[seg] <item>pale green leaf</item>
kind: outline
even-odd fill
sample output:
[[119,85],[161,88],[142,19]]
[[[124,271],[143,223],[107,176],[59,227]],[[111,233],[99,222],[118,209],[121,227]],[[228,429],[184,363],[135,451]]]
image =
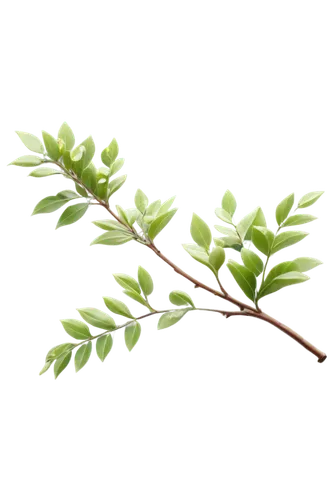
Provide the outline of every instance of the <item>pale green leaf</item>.
[[140,266],[139,265],[138,272],[138,278],[139,284],[143,292],[146,297],[150,295],[153,291],[154,286],[153,285],[153,281],[150,275],[145,269]]
[[116,159],[118,155],[119,151],[118,143],[117,143],[116,139],[112,139],[112,140],[108,147],[103,150],[101,154],[101,158],[103,163],[108,167],[110,167]]
[[209,257],[209,261],[210,263],[216,271],[219,271],[225,260],[225,252],[223,248],[219,246],[216,246],[210,253]]
[[273,265],[268,273],[262,286],[267,286],[275,278],[281,274],[283,274],[295,271],[301,273],[308,273],[313,270],[323,266],[324,262],[317,257],[313,257],[308,255],[301,255],[292,259],[282,260]]
[[112,176],[116,174],[123,166],[125,161],[123,158],[119,158],[112,163],[110,167],[110,176]]
[[214,227],[221,233],[225,235],[230,236],[237,239],[239,242],[240,245],[241,243],[241,242],[237,233],[234,229],[228,228],[223,226],[215,225]]
[[271,254],[273,254],[300,241],[306,237],[309,234],[304,232],[298,231],[286,231],[286,232],[278,234],[275,238],[273,246],[271,252]]
[[115,230],[111,230],[113,231],[108,231],[104,233],[95,239],[91,244],[92,245],[96,244],[111,245],[120,245],[125,243],[133,239],[133,236],[129,233],[128,233],[121,231]]
[[255,300],[256,284],[256,279],[255,274],[245,267],[230,259],[227,266],[231,272],[234,278],[242,290],[249,299],[253,301]]
[[61,322],[65,330],[69,335],[78,340],[82,340],[89,339],[91,336],[89,328],[86,324],[79,320],[73,319],[67,319],[65,320],[61,320]]
[[135,202],[136,208],[143,214],[144,214],[148,205],[148,199],[141,189],[138,189],[136,192],[134,200]]
[[66,122],[64,122],[60,128],[59,132],[58,133],[58,138],[63,142],[65,150],[69,151],[70,150],[74,147],[75,142],[75,138],[73,132]]
[[237,251],[240,251],[242,247],[242,243],[237,235],[235,236],[228,236],[221,238],[214,238],[214,242],[216,246],[218,246],[222,248],[231,248]]
[[51,135],[44,131],[42,131],[42,134],[47,154],[52,160],[58,161],[61,156],[61,154],[57,140]]
[[116,325],[112,317],[107,314],[106,313],[95,308],[81,308],[77,309],[82,318],[88,323],[95,327],[107,330],[111,330],[115,329]]
[[138,341],[141,333],[141,326],[138,322],[134,322],[126,326],[124,334],[125,338],[125,343],[129,351],[131,351]]
[[72,351],[68,351],[70,352],[64,354],[55,361],[54,367],[54,371],[55,379],[59,376],[62,371],[66,368],[69,363],[71,359],[72,353]]
[[130,226],[133,226],[134,222],[136,222],[137,219],[140,214],[140,212],[135,208],[128,208],[130,209],[126,209],[125,214],[126,212],[126,218],[128,221]]
[[109,358],[109,355],[113,348],[115,343],[115,339],[111,332],[106,335],[102,335],[97,338],[95,342],[95,354],[98,360],[102,365],[108,356]]
[[140,294],[135,291],[127,289],[123,290],[124,295],[125,294],[129,297],[138,302],[144,306],[150,308],[146,301]]
[[210,229],[206,223],[197,215],[193,213],[190,229],[191,235],[196,244],[208,251],[212,240],[212,237]]
[[263,263],[259,256],[254,252],[250,250],[243,247],[241,251],[241,257],[245,266],[251,271],[258,277],[263,271]]
[[189,311],[189,308],[184,308],[186,309],[181,309],[165,313],[161,316],[158,322],[158,330],[164,329],[174,325],[175,324],[182,319],[185,314]]
[[290,217],[282,224],[282,227],[284,227],[300,225],[316,220],[318,218],[311,215],[302,214],[298,214]]
[[316,192],[312,192],[308,193],[301,198],[298,203],[298,208],[304,208],[308,207],[312,205],[321,197],[324,192],[325,191],[314,191]]
[[274,233],[265,227],[254,226],[252,230],[252,241],[258,250],[262,252],[266,256],[270,255],[273,243],[274,243]]
[[49,350],[49,351],[46,356],[46,361],[51,361],[56,359],[63,355],[65,353],[71,350],[75,347],[76,347],[76,344],[70,343],[64,343],[59,345],[58,345]]
[[65,199],[68,201],[73,200],[79,198],[78,194],[75,192],[71,190],[64,190],[55,195],[60,199]]
[[53,175],[62,174],[62,172],[56,169],[49,167],[39,167],[32,171],[29,175],[30,176],[38,178],[49,176]]
[[105,304],[110,311],[116,314],[124,316],[129,318],[133,318],[133,316],[130,312],[127,306],[122,302],[116,299],[109,297],[103,297]]
[[58,196],[50,196],[45,198],[38,203],[34,209],[32,215],[40,214],[45,213],[50,213],[55,211],[62,207],[65,204],[71,200],[64,198],[62,198],[57,195]]
[[52,365],[53,361],[54,360],[49,360],[51,361],[46,361],[46,362],[39,374],[40,375],[44,374],[50,367]]
[[148,233],[149,238],[152,240],[156,239],[155,238],[164,228],[170,221],[173,217],[177,211],[179,209],[172,209],[172,210],[163,214],[159,216],[155,219],[154,220],[150,226]]
[[113,274],[114,277],[118,284],[124,288],[124,289],[133,291],[139,294],[141,293],[140,287],[137,281],[129,275],[119,273],[117,274]]
[[258,207],[251,212],[242,219],[236,226],[237,232],[241,240],[244,240],[247,233],[251,226],[252,226],[257,214],[259,207]]
[[91,341],[90,341],[85,344],[82,345],[77,351],[75,357],[75,369],[77,373],[80,370],[85,366],[89,359],[91,354],[92,349],[92,345]]
[[26,155],[18,158],[9,164],[9,165],[13,165],[26,167],[30,167],[37,166],[43,163],[44,162],[43,158],[31,155]]
[[43,145],[41,141],[34,135],[29,133],[24,132],[16,131],[17,134],[23,143],[29,150],[39,154],[43,154],[45,150]]
[[210,264],[208,255],[207,254],[203,248],[196,245],[193,245],[183,244],[183,247],[191,256],[193,258],[197,261],[207,266],[211,271],[215,272],[215,271],[212,265]]
[[179,290],[175,290],[170,293],[169,298],[170,302],[175,305],[180,306],[186,306],[190,305],[193,308],[195,308],[194,304],[190,296],[185,292]]
[[225,211],[229,213],[231,217],[233,216],[236,210],[237,205],[236,200],[232,193],[228,190],[227,190],[224,195],[222,199],[222,207]]
[[159,209],[156,215],[159,216],[164,214],[169,211],[176,197],[177,196],[173,196],[163,203]]
[[258,298],[261,298],[277,291],[283,288],[294,284],[298,284],[308,280],[309,277],[297,271],[292,271],[284,274],[279,275],[271,281],[268,285],[263,287],[258,296]]
[[80,204],[70,206],[70,207],[66,208],[59,219],[58,223],[57,224],[56,229],[61,227],[67,225],[74,223],[81,219],[86,212],[90,204],[86,203],[80,203]]
[[151,217],[155,218],[158,212],[161,207],[161,200],[157,200],[153,202],[147,207],[145,214],[147,217]]
[[294,193],[292,193],[280,202],[276,209],[276,220],[278,225],[280,226],[285,220],[288,216],[291,210],[294,203]]
[[124,227],[124,225],[115,220],[112,220],[107,219],[103,220],[93,221],[93,224],[102,229],[108,231],[112,231],[116,230],[125,232],[128,234],[130,234],[127,228]]
[[246,234],[244,238],[244,240],[252,240],[252,231],[254,226],[266,227],[267,226],[265,217],[263,212],[261,208],[259,207],[258,207],[256,215]]
[[108,190],[108,197],[109,197],[119,190],[125,182],[127,177],[127,175],[123,175],[123,176],[118,177],[109,183]]
[[216,208],[215,211],[216,216],[226,223],[232,224],[232,218],[228,212],[222,208]]
[[81,196],[84,197],[88,197],[88,193],[87,192],[84,188],[77,183],[75,185],[77,193]]

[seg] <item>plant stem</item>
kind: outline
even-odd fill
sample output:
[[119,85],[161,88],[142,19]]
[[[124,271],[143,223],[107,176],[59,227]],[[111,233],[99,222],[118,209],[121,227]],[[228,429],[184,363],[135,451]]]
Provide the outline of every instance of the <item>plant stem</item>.
[[[282,331],[292,338],[317,357],[320,364],[327,358],[325,353],[318,349],[290,328],[260,310],[246,304],[238,300],[226,293],[219,281],[221,291],[216,290],[202,283],[185,272],[159,251],[153,242],[148,242],[138,235],[135,229],[127,226],[110,208],[108,202],[99,199],[90,189],[85,186],[75,173],[67,171],[63,165],[59,162],[51,160],[47,160],[43,163],[54,163],[62,169],[66,175],[71,177],[75,182],[86,189],[96,201],[108,211],[112,217],[113,217],[129,231],[133,233],[134,238],[141,243],[145,244],[149,248],[161,259],[171,267],[176,272],[195,285],[195,287],[204,289],[210,293],[223,299],[233,304],[238,307],[241,311],[227,311],[209,310],[211,311],[218,312],[222,314],[227,318],[231,316],[250,316],[269,323]],[[159,313],[172,311],[160,311],[152,312],[137,318],[137,320]],[[136,319],[126,323],[116,328],[117,329],[122,328]],[[88,340],[95,339],[109,332],[104,332],[101,334]],[[269,256],[268,257],[265,266],[263,278],[268,264]]]

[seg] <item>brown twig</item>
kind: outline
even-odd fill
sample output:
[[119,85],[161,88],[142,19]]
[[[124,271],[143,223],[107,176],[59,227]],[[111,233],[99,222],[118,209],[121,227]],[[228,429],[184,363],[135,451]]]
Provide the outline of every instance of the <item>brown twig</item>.
[[[171,267],[177,273],[194,284],[196,288],[200,288],[233,304],[239,308],[239,311],[227,311],[211,310],[222,314],[227,318],[234,316],[248,316],[256,318],[271,324],[285,333],[292,338],[306,349],[317,357],[320,364],[327,358],[326,354],[317,348],[290,328],[272,317],[263,312],[258,307],[257,309],[242,302],[229,295],[225,290],[219,280],[218,281],[221,291],[216,290],[208,286],[194,278],[181,269],[169,259],[157,248],[153,242],[148,242],[139,237],[134,228],[129,228],[111,209],[108,203],[98,198],[90,189],[85,186],[75,173],[67,171],[61,163],[52,160],[48,160],[44,162],[54,163],[60,167],[66,175],[71,177],[74,181],[88,191],[91,196],[96,200],[98,204],[104,207],[110,214],[115,219],[134,234],[137,240],[144,243],[150,249],[161,259]],[[140,319],[157,313],[159,311],[147,314],[139,318]]]

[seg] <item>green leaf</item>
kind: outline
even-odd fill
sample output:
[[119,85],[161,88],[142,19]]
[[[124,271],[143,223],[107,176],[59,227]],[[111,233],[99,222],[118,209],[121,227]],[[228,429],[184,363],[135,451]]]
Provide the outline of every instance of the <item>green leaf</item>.
[[139,265],[138,272],[138,278],[139,284],[145,296],[149,296],[153,291],[154,286],[153,285],[153,281],[150,275],[145,269],[140,266]]
[[50,367],[52,365],[53,361],[54,360],[49,360],[51,361],[46,361],[46,362],[39,374],[40,375],[44,374]]
[[174,196],[170,198],[162,204],[157,213],[157,217],[158,216],[162,215],[169,211],[176,197],[177,196]]
[[102,362],[103,362],[109,353],[111,349],[113,344],[113,340],[111,334],[107,334],[102,336],[97,339],[96,346],[96,351],[98,356]]
[[109,197],[113,194],[120,189],[125,182],[127,177],[127,175],[123,175],[115,179],[109,183],[108,190],[108,197]]
[[95,153],[95,145],[92,137],[90,135],[88,138],[84,140],[81,144],[85,149],[85,153],[83,156],[83,167],[81,171],[90,165]]
[[311,215],[302,214],[298,214],[290,217],[283,223],[281,227],[285,227],[292,226],[301,225],[315,220],[318,218]]
[[70,200],[68,199],[59,197],[58,195],[54,196],[50,196],[45,198],[38,203],[34,209],[32,215],[40,214],[45,213],[51,213],[59,209],[60,208]]
[[155,218],[158,212],[161,207],[161,200],[157,200],[153,202],[147,207],[145,214],[145,216],[150,216]]
[[116,205],[116,210],[117,208],[118,215],[120,219],[125,225],[130,226],[130,224],[128,220],[126,212],[120,205]]
[[263,287],[263,288],[260,292],[258,297],[261,298],[265,296],[275,292],[283,288],[294,284],[298,284],[308,280],[309,277],[297,271],[291,271],[280,275],[273,279],[268,285]]
[[65,330],[69,335],[78,340],[83,340],[91,338],[91,336],[89,328],[86,324],[79,320],[73,319],[68,319],[66,320],[61,320],[61,322]]
[[77,193],[81,196],[84,197],[88,197],[88,193],[87,192],[83,187],[76,183],[75,185]]
[[95,308],[80,308],[82,309],[77,309],[82,318],[88,323],[95,327],[107,330],[112,330],[116,328],[116,325],[112,317],[102,311]]
[[257,254],[250,250],[245,248],[242,248],[241,253],[241,257],[245,266],[258,277],[263,271],[263,263],[259,256]]
[[94,193],[96,192],[97,180],[97,174],[95,166],[91,163],[83,170],[81,178],[84,185]]
[[177,290],[170,292],[169,298],[170,302],[175,305],[179,306],[183,306],[183,305],[187,306],[189,305],[193,308],[195,308],[194,304],[190,296],[185,292]]
[[39,167],[32,171],[29,175],[30,176],[38,178],[53,175],[62,174],[62,172],[56,169],[49,167]]
[[314,191],[316,192],[312,192],[308,193],[301,198],[298,203],[298,208],[304,208],[308,207],[312,205],[321,197],[324,192],[325,191]]
[[123,158],[118,158],[120,159],[115,160],[110,167],[110,176],[112,176],[118,172],[123,166],[125,161]]
[[177,211],[179,209],[174,209],[170,211],[159,216],[154,220],[150,226],[148,233],[149,238],[152,240],[156,239],[155,238],[164,228],[170,221],[173,217]]
[[112,139],[112,140],[108,147],[103,150],[101,154],[101,158],[103,163],[108,167],[110,167],[112,163],[116,160],[117,157],[119,152],[119,148],[116,139]]
[[164,313],[160,318],[158,322],[158,327],[157,325],[158,330],[164,329],[174,325],[175,324],[182,319],[185,314],[189,311],[189,308],[185,308],[187,309],[182,309],[170,312]]
[[63,343],[49,350],[49,351],[46,356],[46,361],[52,361],[58,358],[69,351],[76,347],[76,344],[70,343]]
[[232,260],[229,260],[227,266],[231,272],[234,278],[242,290],[249,299],[253,301],[255,300],[256,284],[256,278],[253,272],[243,266]]
[[90,341],[85,344],[82,345],[77,351],[75,357],[75,369],[77,373],[80,370],[85,366],[89,359],[91,354],[92,349],[92,345],[91,341]]
[[225,252],[223,248],[219,246],[217,246],[210,252],[209,259],[210,263],[217,272],[220,269],[223,264],[225,260]]
[[68,201],[73,200],[79,198],[78,194],[71,190],[64,190],[55,195],[60,199],[65,199]]
[[138,322],[134,322],[126,326],[124,334],[125,338],[125,343],[129,351],[131,351],[138,341],[141,333],[141,326]]
[[270,255],[271,250],[274,242],[274,233],[265,227],[254,226],[252,230],[252,241],[258,250],[262,252],[266,256]]
[[292,259],[282,260],[273,265],[268,273],[263,284],[263,288],[267,286],[279,275],[295,271],[301,273],[307,273],[324,265],[323,261],[317,257],[314,257],[306,255],[301,255]]
[[119,315],[121,315],[129,318],[133,318],[133,316],[130,312],[127,306],[122,302],[116,299],[109,297],[103,297],[105,304],[110,311]]
[[65,121],[60,128],[60,129],[58,133],[58,138],[59,140],[60,138],[64,145],[65,150],[70,151],[74,146],[75,142],[75,138],[73,133],[71,129]]
[[61,154],[57,140],[51,135],[44,131],[42,131],[42,134],[47,154],[50,158],[56,161],[61,157]]
[[237,249],[238,247],[242,245],[242,243],[236,231],[231,227],[227,226],[224,224],[214,224],[213,226],[216,231],[223,236],[222,240],[221,239],[213,238],[214,243],[217,244],[216,243],[222,246],[222,242],[223,240],[223,244],[224,248],[233,248]]
[[241,240],[244,240],[247,233],[251,226],[252,226],[255,219],[256,218],[259,207],[258,207],[251,212],[242,219],[236,226],[237,232]]
[[278,225],[280,226],[285,220],[288,216],[291,210],[294,203],[294,193],[292,193],[280,202],[276,209],[276,220]]
[[104,233],[95,239],[91,244],[92,245],[96,244],[111,245],[120,245],[125,243],[133,239],[133,236],[129,233],[128,233],[121,231],[115,230],[111,230],[113,231],[108,231]]
[[106,200],[108,197],[108,190],[109,172],[107,168],[105,167],[101,167],[101,168],[97,170],[96,178],[97,180],[96,193],[98,198],[101,199]]
[[143,214],[144,214],[148,205],[148,199],[141,189],[138,189],[136,192],[134,200],[135,202],[136,208]]
[[123,290],[123,294],[124,293],[129,297],[138,302],[144,306],[149,308],[151,310],[150,306],[148,304],[144,298],[138,293],[136,291],[125,289],[127,290]]
[[126,209],[126,218],[128,221],[130,226],[133,226],[134,222],[136,222],[137,219],[139,215],[141,215],[137,209],[135,208],[129,208],[131,209]]
[[211,271],[215,272],[215,271],[212,265],[210,264],[208,255],[207,254],[203,248],[196,245],[193,245],[183,244],[183,247],[191,256],[193,258],[197,261],[207,266]]
[[222,199],[222,207],[225,211],[229,213],[231,217],[233,216],[236,210],[237,205],[236,200],[232,193],[228,190],[227,190],[224,195]]
[[257,209],[257,213],[245,236],[244,239],[245,240],[252,240],[252,231],[254,226],[266,227],[267,226],[265,217],[261,208],[260,207]]
[[66,208],[59,219],[58,223],[57,224],[56,229],[61,227],[67,225],[74,223],[81,219],[86,212],[90,204],[86,203],[80,203],[80,204],[70,206],[70,207]]
[[226,223],[232,224],[232,218],[228,212],[222,208],[216,208],[215,211],[216,216]]
[[42,143],[36,136],[29,133],[24,132],[16,131],[17,134],[22,141],[23,143],[29,150],[39,154],[43,154],[44,152],[44,147]]
[[273,254],[279,251],[300,241],[306,237],[309,234],[304,232],[298,231],[286,231],[286,232],[278,234],[275,238],[273,246],[271,252]]
[[68,352],[69,353],[64,354],[55,361],[54,367],[54,371],[55,379],[59,376],[62,371],[66,368],[69,363],[71,359],[72,353],[72,351]]
[[103,220],[93,221],[93,224],[102,229],[108,231],[112,231],[116,230],[125,232],[128,234],[130,234],[127,228],[124,227],[124,225],[115,220],[112,220],[107,219]]
[[196,244],[208,251],[212,240],[211,232],[208,226],[199,216],[194,213],[192,217],[191,225],[190,229],[191,235]]
[[113,274],[114,277],[118,284],[124,288],[124,289],[136,292],[136,293],[141,294],[141,290],[139,285],[137,281],[129,275],[119,273],[117,274]]
[[9,164],[9,165],[13,165],[27,167],[37,166],[43,163],[45,161],[41,158],[36,156],[30,155],[26,155],[18,158]]

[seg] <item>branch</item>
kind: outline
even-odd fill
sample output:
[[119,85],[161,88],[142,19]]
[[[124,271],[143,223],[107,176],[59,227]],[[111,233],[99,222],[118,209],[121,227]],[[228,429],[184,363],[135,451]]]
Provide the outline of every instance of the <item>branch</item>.
[[[258,309],[256,309],[236,299],[228,294],[224,289],[218,279],[218,281],[221,291],[216,290],[202,283],[185,272],[159,251],[153,242],[148,242],[140,237],[134,228],[127,226],[121,220],[111,209],[108,203],[99,199],[90,189],[86,187],[78,177],[72,172],[67,171],[61,163],[53,160],[48,160],[43,163],[54,163],[63,170],[66,175],[70,177],[73,181],[81,186],[88,191],[91,196],[96,200],[98,204],[104,207],[110,214],[113,217],[128,230],[133,233],[136,240],[144,244],[149,248],[161,259],[165,262],[179,274],[194,284],[196,288],[201,288],[212,294],[221,298],[233,304],[238,307],[241,311],[223,311],[203,309],[198,310],[204,310],[218,312],[222,314],[227,318],[234,316],[248,316],[256,318],[271,324],[285,333],[292,338],[317,357],[320,364],[327,358],[326,354],[318,349],[290,328],[277,320]],[[156,311],[137,318],[138,320],[159,313],[172,311]],[[132,321],[118,327],[116,329],[122,328],[136,319],[133,319]],[[105,332],[91,339],[99,337],[110,332]],[[267,267],[269,256],[264,267]]]

